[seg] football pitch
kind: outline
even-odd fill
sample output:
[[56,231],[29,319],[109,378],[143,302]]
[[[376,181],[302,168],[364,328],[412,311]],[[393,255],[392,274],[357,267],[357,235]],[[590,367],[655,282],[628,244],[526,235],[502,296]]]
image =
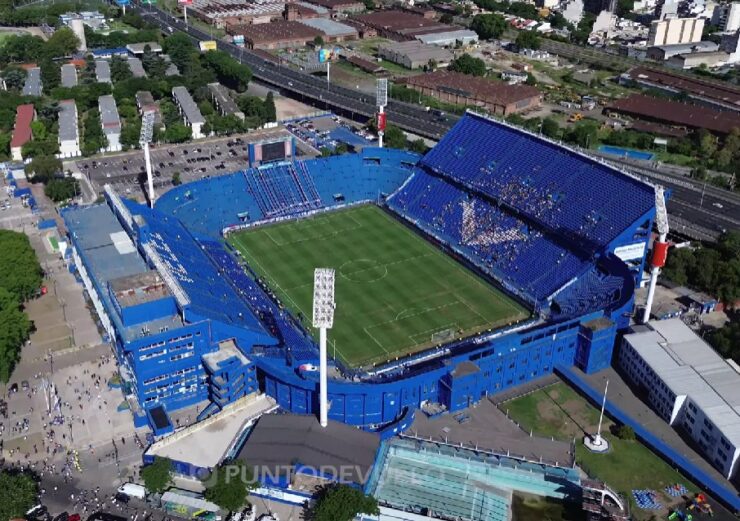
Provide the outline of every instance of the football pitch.
[[328,354],[351,367],[365,366],[383,362],[439,344],[518,321],[529,316],[528,311],[516,302],[377,207],[369,205],[319,215],[301,220],[269,225],[232,234],[228,239],[242,254],[253,270],[269,284],[280,299],[317,337],[319,333],[310,327],[313,291],[313,270],[318,267],[335,268],[336,309],[334,327],[328,332]]

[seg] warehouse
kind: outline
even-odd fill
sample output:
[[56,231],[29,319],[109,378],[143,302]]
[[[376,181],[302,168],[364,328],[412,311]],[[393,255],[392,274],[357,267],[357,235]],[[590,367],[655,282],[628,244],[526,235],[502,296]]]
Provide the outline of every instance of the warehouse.
[[22,93],[25,96],[42,96],[41,69],[38,67],[34,66],[27,69],[27,74]]
[[365,3],[357,0],[308,0],[309,3],[317,5],[331,11],[332,15],[362,13],[366,8]]
[[382,58],[410,69],[415,69],[425,67],[431,62],[441,67],[447,66],[454,58],[453,54],[448,50],[431,45],[427,45],[416,40],[409,40],[411,41],[399,42],[391,45],[383,45],[378,47],[378,55]]
[[172,88],[172,94],[175,101],[183,118],[184,123],[190,126],[192,130],[192,139],[198,139],[204,137],[202,130],[202,126],[206,122],[199,109],[187,89],[183,86],[177,86]]
[[412,40],[421,35],[440,33],[447,33],[460,30],[460,26],[447,25],[426,17],[400,10],[380,10],[374,12],[353,17],[357,21],[376,30],[379,36],[398,41]]
[[235,26],[270,23],[281,18],[286,2],[273,0],[257,2],[199,0],[195,0],[188,10],[196,17],[219,28],[225,28],[229,31],[229,26]]
[[675,44],[656,46],[652,46],[647,49],[646,54],[647,58],[651,60],[662,62],[667,60],[673,56],[695,53],[700,54],[704,53],[715,52],[719,50],[719,44],[707,41],[701,42]]
[[122,129],[115,99],[112,95],[105,95],[99,97],[98,101],[102,128],[107,140],[107,145],[100,152],[114,152],[122,150],[122,146],[120,140],[121,129]]
[[58,157],[65,158],[75,157],[81,155],[79,135],[78,118],[78,113],[75,100],[63,100],[59,102],[59,118],[58,122],[59,130],[58,136],[59,148],[59,152]]
[[95,67],[96,79],[98,83],[112,83],[111,78],[110,65],[108,61],[104,60],[95,60]]
[[236,104],[229,94],[229,89],[218,83],[211,83],[207,85],[212,98],[212,99],[221,115],[226,116],[233,115],[243,121],[245,117],[244,113],[240,111]]
[[269,49],[292,48],[302,47],[317,37],[324,37],[322,32],[300,22],[294,21],[286,21],[282,20],[267,24],[241,26],[238,30],[238,34],[243,34],[245,42],[245,46],[251,49]]
[[299,21],[303,24],[319,31],[324,35],[322,37],[325,43],[332,43],[358,39],[358,32],[354,27],[328,19],[322,18],[312,18]]
[[78,82],[76,66],[73,64],[68,63],[61,66],[61,86],[69,88],[77,86]]
[[510,85],[506,83],[449,71],[437,71],[407,78],[400,82],[417,91],[445,102],[457,105],[481,107],[496,115],[503,116],[530,110],[539,107],[541,102],[541,93],[534,87],[526,85]]
[[127,59],[129,68],[134,78],[143,78],[147,76],[142,63],[140,59],[135,57],[130,57]]
[[442,46],[448,46],[457,45],[458,41],[462,45],[466,45],[478,42],[478,35],[473,31],[466,29],[458,29],[444,32],[421,34],[416,36],[416,39],[426,44]]
[[740,373],[719,355],[678,318],[654,321],[644,326],[635,326],[632,333],[624,336],[618,355],[618,363],[630,382],[642,392],[646,393],[649,404],[665,421],[691,437],[701,450],[708,461],[728,479],[734,479],[740,464]]
[[35,110],[33,104],[26,104],[17,106],[16,113],[15,124],[10,145],[11,153],[13,161],[22,161],[22,147],[32,139],[32,135],[31,124],[35,118]]

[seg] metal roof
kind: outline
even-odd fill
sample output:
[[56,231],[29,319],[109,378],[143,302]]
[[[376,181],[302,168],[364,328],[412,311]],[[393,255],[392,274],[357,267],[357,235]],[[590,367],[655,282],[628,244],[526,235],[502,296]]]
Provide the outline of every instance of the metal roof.
[[146,73],[143,67],[143,65],[140,59],[135,57],[128,57],[128,65],[131,72],[134,77],[139,78],[146,77]]
[[27,70],[27,74],[24,86],[22,90],[22,95],[33,96],[41,96],[42,92],[41,75],[41,69],[38,67],[32,67]]
[[126,45],[126,49],[133,54],[143,54],[145,51],[145,47],[148,46],[150,47],[150,51],[154,53],[162,53],[162,47],[156,42],[143,42],[141,43],[134,43]]
[[232,98],[229,96],[228,89],[219,83],[210,83],[208,86],[209,90],[214,98],[220,110],[222,111],[227,115],[231,115],[240,112],[238,107]]
[[59,129],[58,138],[60,143],[63,141],[76,141],[78,138],[78,115],[75,100],[63,100],[59,102],[60,109],[58,123]]
[[172,89],[173,96],[180,107],[189,124],[205,123],[205,119],[187,89],[183,86],[177,86]]
[[111,83],[111,75],[109,62],[102,60],[95,60],[95,70],[97,82],[102,83]]
[[478,35],[473,31],[465,29],[460,29],[458,30],[454,30],[435,33],[431,33],[416,35],[415,38],[423,43],[435,45],[444,45],[458,40],[464,43],[467,43],[473,41],[478,41]]
[[171,58],[167,54],[162,54],[161,57],[168,65],[168,66],[165,72],[165,76],[174,76],[179,75],[179,71],[176,65],[171,62]]
[[357,30],[353,27],[325,18],[311,18],[301,20],[299,21],[303,24],[323,32],[325,35],[333,37],[351,35],[357,35]]
[[64,64],[61,68],[61,83],[63,87],[74,87],[78,85],[77,71],[75,65],[71,64]]
[[649,325],[652,330],[625,335],[625,340],[650,367],[653,371],[676,396],[688,396],[722,432],[726,439],[736,446],[740,445],[740,374],[724,359],[679,319],[653,321]]
[[111,95],[105,95],[98,98],[102,128],[106,134],[113,134],[120,133],[121,129],[121,125],[116,103],[114,97]]

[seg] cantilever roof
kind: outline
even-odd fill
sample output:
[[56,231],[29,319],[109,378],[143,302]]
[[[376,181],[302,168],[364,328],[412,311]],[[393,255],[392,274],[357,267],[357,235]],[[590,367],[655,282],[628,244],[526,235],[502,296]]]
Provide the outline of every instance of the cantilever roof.
[[191,124],[205,123],[205,119],[187,89],[183,86],[177,86],[172,88],[172,93],[178,104],[181,108],[186,119]]

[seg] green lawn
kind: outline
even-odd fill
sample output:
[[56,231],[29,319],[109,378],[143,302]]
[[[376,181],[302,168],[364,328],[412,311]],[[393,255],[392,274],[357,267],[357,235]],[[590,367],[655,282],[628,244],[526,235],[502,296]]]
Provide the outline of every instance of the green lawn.
[[261,227],[232,235],[229,240],[242,254],[251,267],[270,284],[283,303],[292,311],[310,321],[314,268],[329,267],[336,270],[336,315],[333,329],[329,333],[329,353],[347,365],[356,366],[382,362],[438,344],[527,318],[528,312],[507,296],[471,272],[376,206],[369,205],[323,214],[306,219]]
[[663,494],[664,487],[680,482],[693,492],[699,491],[697,487],[639,441],[623,440],[611,434],[610,429],[615,425],[605,416],[602,433],[612,446],[608,454],[594,454],[584,447],[582,441],[584,432],[594,433],[598,424],[599,410],[564,383],[558,383],[546,388],[504,403],[501,408],[526,431],[531,431],[536,435],[568,441],[576,440],[576,463],[592,478],[600,479],[629,499],[632,506],[633,518],[647,520],[652,512],[636,509],[631,494],[632,489],[650,489],[660,493],[662,505],[668,505],[677,501]]

